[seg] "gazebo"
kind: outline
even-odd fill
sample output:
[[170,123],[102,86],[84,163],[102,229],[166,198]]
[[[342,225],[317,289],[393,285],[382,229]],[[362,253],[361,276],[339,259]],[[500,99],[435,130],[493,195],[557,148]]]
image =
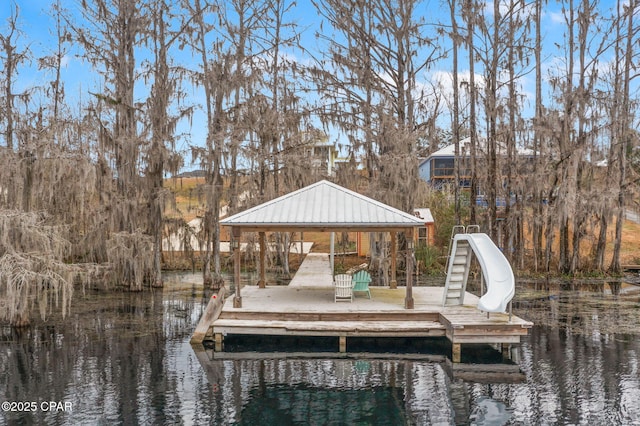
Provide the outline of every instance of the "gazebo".
[[396,288],[397,234],[404,233],[407,242],[406,259],[407,266],[405,304],[405,309],[413,309],[412,283],[413,255],[413,238],[415,228],[423,226],[423,220],[397,209],[325,180],[323,180],[221,220],[221,225],[231,227],[232,242],[231,247],[234,254],[234,274],[235,286],[234,307],[241,308],[242,302],[240,280],[240,240],[243,232],[258,232],[260,251],[260,276],[259,287],[264,288],[266,284],[265,274],[266,232],[389,232],[391,237],[391,288]]

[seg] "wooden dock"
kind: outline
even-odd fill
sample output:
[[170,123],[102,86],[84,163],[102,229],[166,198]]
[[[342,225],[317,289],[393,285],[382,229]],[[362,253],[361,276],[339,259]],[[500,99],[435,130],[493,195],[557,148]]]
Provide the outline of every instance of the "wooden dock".
[[261,287],[247,286],[242,288],[243,302],[240,308],[234,307],[232,297],[223,302],[220,297],[212,299],[206,313],[198,327],[205,340],[215,340],[215,351],[223,351],[225,335],[333,336],[338,337],[338,349],[342,354],[348,350],[347,340],[351,337],[425,337],[446,336],[452,343],[452,362],[460,362],[461,344],[479,343],[494,344],[518,344],[521,337],[526,335],[533,324],[516,316],[493,313],[489,316],[476,308],[478,297],[466,292],[464,305],[452,307],[442,307],[443,287],[413,287],[414,309],[404,309],[405,288],[401,287],[394,289],[386,287],[370,287],[371,297],[356,295],[353,302],[334,302],[334,293],[327,254],[308,255],[290,285]]

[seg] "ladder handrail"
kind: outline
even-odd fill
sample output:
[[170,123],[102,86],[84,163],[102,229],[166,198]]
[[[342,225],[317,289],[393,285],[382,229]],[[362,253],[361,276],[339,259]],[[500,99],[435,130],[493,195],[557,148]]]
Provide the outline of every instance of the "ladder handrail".
[[[447,260],[445,266],[445,273],[447,273],[450,259],[451,259],[451,253],[453,246],[453,241],[456,234],[462,233],[466,233],[466,227],[463,225],[454,225],[452,228],[449,243]],[[463,230],[460,232],[456,232],[456,230],[461,228]]]
[[480,225],[474,224],[476,225],[468,225],[466,228],[466,232],[464,232],[468,234],[475,233],[479,233],[480,231]]
[[[473,225],[454,225],[452,228],[451,234],[449,242],[448,253],[447,260],[445,266],[445,274],[448,270],[448,268],[451,257],[451,253],[453,246],[453,242],[455,235],[462,233],[463,234],[480,233],[480,225],[475,224]],[[460,229],[461,229],[461,232],[455,232]]]

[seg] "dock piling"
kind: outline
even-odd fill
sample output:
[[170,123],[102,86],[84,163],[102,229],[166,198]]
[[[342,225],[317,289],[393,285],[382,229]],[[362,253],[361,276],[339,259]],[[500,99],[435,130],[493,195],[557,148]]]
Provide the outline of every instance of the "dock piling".
[[339,352],[342,353],[346,353],[346,337],[345,335],[341,335],[340,337],[339,335]]
[[223,348],[223,338],[224,340],[222,333],[216,333],[214,337],[215,341],[215,351],[218,352],[222,352]]
[[452,362],[455,363],[460,363],[461,361],[461,344],[457,343],[453,343],[452,346]]

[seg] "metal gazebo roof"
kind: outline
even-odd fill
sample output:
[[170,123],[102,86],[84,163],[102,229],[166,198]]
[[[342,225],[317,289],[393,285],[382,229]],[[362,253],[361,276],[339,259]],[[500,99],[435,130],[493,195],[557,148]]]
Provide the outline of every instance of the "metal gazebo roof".
[[318,182],[221,220],[221,225],[241,228],[246,231],[295,230],[342,230],[377,231],[412,228],[424,225],[423,221],[412,215],[325,180]]

